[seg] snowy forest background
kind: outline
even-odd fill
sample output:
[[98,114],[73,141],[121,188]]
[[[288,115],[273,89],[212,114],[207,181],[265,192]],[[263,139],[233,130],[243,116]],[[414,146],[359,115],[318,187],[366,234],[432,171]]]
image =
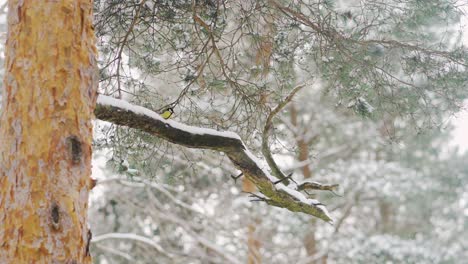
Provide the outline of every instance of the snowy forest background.
[[[100,55],[100,93],[117,97],[158,112],[168,106],[174,107],[174,120],[190,125],[238,133],[249,148],[262,159],[262,135],[268,114],[297,86],[304,86],[287,106],[275,118],[269,147],[280,168],[296,181],[307,180],[340,185],[336,191],[313,191],[309,195],[325,204],[334,219],[333,226],[308,215],[292,212],[252,200],[247,193],[254,187],[242,178],[235,180],[230,176],[240,174],[222,153],[180,147],[138,131],[100,121],[95,121],[94,162],[93,173],[99,180],[91,198],[90,219],[93,236],[92,253],[95,263],[432,263],[464,263],[468,257],[468,155],[451,144],[453,127],[449,121],[460,109],[468,94],[467,49],[463,43],[462,10],[468,5],[467,1],[429,0],[366,0],[356,1],[323,0],[305,1],[178,0],[100,1],[95,2],[95,27]],[[6,5],[1,3],[1,30],[5,32]]]

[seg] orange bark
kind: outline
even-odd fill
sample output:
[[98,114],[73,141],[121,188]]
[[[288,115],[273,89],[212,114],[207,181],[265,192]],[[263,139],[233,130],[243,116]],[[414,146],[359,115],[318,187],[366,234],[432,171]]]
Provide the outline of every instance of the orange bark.
[[260,252],[261,244],[261,243],[256,237],[256,232],[255,234],[256,229],[256,225],[260,224],[259,222],[257,223],[252,223],[248,225],[248,255],[247,264],[261,264],[262,260]]
[[[298,155],[298,160],[301,161],[305,161],[309,159],[309,147],[307,142],[301,137],[299,137],[296,141],[296,143],[298,147],[299,154]],[[298,116],[297,118],[298,113],[293,103],[290,108],[291,118],[291,123],[294,127],[298,128]],[[308,179],[312,177],[312,173],[308,164],[306,164],[302,167],[302,171],[304,179]]]
[[[248,229],[247,248],[248,246],[247,263],[250,264],[261,264],[261,255],[260,253],[261,243],[256,237],[256,232],[255,234],[256,227],[259,223],[260,220],[255,221],[249,220],[253,222],[248,224],[247,229]],[[242,188],[243,192],[255,192],[257,189],[254,183],[245,177],[242,177]]]
[[[304,245],[308,256],[312,256],[318,253],[317,246],[318,243],[315,235],[316,221],[312,219],[310,231],[307,232],[304,241]],[[296,141],[298,148],[298,161],[305,161],[309,159],[309,147],[308,143],[300,136]],[[298,113],[293,103],[290,108],[291,118],[291,122],[294,127],[298,128]],[[302,167],[302,172],[304,179],[309,179],[313,177],[312,172],[308,164],[307,164]],[[318,263],[327,264],[327,256],[323,256],[320,260],[309,262],[312,263]]]
[[91,235],[87,226],[87,211],[88,195],[91,185],[91,164],[92,120],[96,97],[97,81],[95,40],[92,25],[92,0],[35,1],[31,0],[10,0],[9,4],[8,25],[8,37],[6,45],[6,59],[2,109],[0,121],[0,263],[91,263],[88,246]]

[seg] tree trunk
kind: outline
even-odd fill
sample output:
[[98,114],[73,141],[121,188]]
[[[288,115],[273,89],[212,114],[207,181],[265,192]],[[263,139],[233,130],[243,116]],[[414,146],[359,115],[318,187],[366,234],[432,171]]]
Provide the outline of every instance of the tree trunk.
[[[303,242],[308,256],[312,256],[318,254],[316,234],[315,236],[316,223],[315,219],[311,219],[309,230],[306,234]],[[305,131],[300,135],[296,135],[296,143],[298,147],[298,160],[301,162],[309,160],[309,143],[301,136],[307,133]],[[291,124],[297,129],[299,127],[298,120],[298,115],[297,110],[293,104],[291,104],[290,109],[291,120]],[[302,172],[304,179],[311,179],[313,175],[311,170],[308,164],[305,164],[302,168]],[[315,263],[327,264],[327,256],[325,256],[316,261],[309,262],[312,264]]]
[[91,169],[92,118],[96,99],[97,80],[95,39],[92,24],[92,0],[56,1],[11,0],[8,6],[8,37],[6,45],[6,59],[2,109],[0,121],[0,263],[91,263],[89,244],[91,237],[87,224],[87,214],[88,192],[92,188]]
[[[247,242],[248,251],[247,256],[247,264],[261,264],[261,255],[260,253],[261,243],[256,237],[256,226],[259,225],[260,220],[254,220],[250,215],[249,219],[250,223],[247,226],[248,233]],[[242,179],[242,188],[243,192],[248,192],[252,193],[257,191],[256,185],[244,176]]]
[[248,258],[247,263],[250,264],[261,264],[262,260],[260,252],[261,244],[261,243],[256,237],[256,225],[260,225],[259,221],[254,221],[254,223],[250,223],[248,226]]
[[382,199],[383,200],[379,200],[378,204],[380,216],[380,221],[378,226],[379,230],[383,233],[387,233],[392,231],[394,229],[393,220],[394,214],[393,210],[392,205],[391,203]]

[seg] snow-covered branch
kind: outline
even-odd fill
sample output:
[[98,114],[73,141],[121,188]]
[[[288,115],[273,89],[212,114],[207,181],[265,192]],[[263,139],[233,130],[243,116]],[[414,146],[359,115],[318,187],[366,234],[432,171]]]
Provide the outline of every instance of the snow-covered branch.
[[100,241],[111,239],[120,239],[137,241],[147,245],[155,249],[162,254],[168,257],[171,257],[161,246],[154,241],[146,237],[139,235],[131,233],[109,233],[107,234],[99,235],[92,238],[91,242],[96,243]]
[[201,128],[187,125],[171,120],[166,120],[154,112],[146,108],[134,105],[122,100],[117,99],[107,96],[100,95],[98,98],[95,114],[98,119],[120,125],[140,130],[168,141],[176,144],[191,148],[208,149],[224,152],[238,169],[242,171],[244,176],[254,183],[263,195],[261,199],[271,205],[287,209],[294,212],[301,212],[315,216],[327,222],[333,222],[326,208],[316,200],[307,198],[301,193],[281,183],[274,184],[279,180],[275,177],[271,176],[267,170],[264,170],[254,155],[250,152],[237,134],[232,132],[222,132],[211,129]]
[[135,259],[130,255],[124,252],[118,250],[112,247],[108,247],[100,245],[97,245],[97,248],[102,249],[100,250],[106,251],[110,253],[121,257],[128,261],[128,262],[133,263],[135,262]]
[[130,181],[128,178],[118,177],[114,177],[110,178],[103,179],[98,181],[98,184],[103,184],[111,182],[119,182],[124,185],[127,185],[137,187],[143,187],[148,186],[157,190],[171,200],[176,204],[192,212],[197,214],[202,213],[197,210],[190,205],[180,200],[173,195],[161,184],[155,183],[155,182],[138,177],[132,177]]

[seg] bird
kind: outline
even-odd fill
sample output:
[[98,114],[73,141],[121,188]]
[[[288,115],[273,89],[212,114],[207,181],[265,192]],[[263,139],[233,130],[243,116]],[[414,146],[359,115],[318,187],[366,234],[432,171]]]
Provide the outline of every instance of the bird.
[[172,107],[170,107],[165,109],[159,114],[165,119],[169,119],[174,113],[174,111]]

